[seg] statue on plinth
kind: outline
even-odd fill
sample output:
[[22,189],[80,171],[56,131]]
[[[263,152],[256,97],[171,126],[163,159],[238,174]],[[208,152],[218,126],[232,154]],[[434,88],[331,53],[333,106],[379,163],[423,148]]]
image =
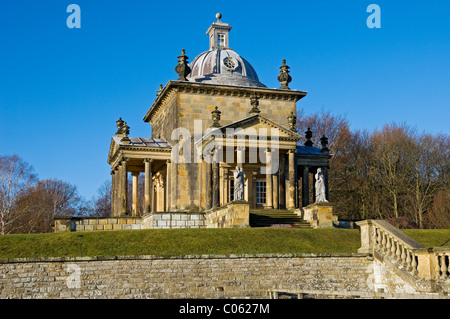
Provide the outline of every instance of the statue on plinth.
[[317,168],[317,172],[315,175],[315,193],[316,191],[315,198],[315,203],[328,202],[326,198],[325,180],[324,175],[321,168]]
[[234,200],[243,200],[244,194],[244,182],[243,173],[242,169],[238,166],[236,166],[236,171],[232,174],[234,174]]

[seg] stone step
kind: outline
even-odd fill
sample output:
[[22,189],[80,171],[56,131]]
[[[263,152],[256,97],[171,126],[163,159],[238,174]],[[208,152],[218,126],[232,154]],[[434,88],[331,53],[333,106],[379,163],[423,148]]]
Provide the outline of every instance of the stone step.
[[250,210],[250,227],[283,227],[306,228],[311,229],[310,224],[291,211],[285,210]]

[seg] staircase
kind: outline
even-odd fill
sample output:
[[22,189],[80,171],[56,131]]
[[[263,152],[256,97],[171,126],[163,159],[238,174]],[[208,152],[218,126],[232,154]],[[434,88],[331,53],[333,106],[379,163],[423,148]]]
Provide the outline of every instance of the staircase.
[[250,210],[250,227],[287,227],[307,229],[311,229],[309,222],[305,221],[300,217],[293,212],[288,210],[268,210],[261,209],[257,210]]

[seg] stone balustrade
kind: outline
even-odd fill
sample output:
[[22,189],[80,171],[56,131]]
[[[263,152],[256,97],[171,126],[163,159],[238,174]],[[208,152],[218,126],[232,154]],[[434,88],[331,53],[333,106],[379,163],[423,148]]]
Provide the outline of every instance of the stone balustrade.
[[436,280],[445,280],[449,278],[449,269],[450,247],[427,248],[411,238],[385,221],[379,220],[367,220],[356,223],[361,227],[361,247],[358,251],[361,253],[372,253],[376,252],[393,260],[400,268],[421,279]]

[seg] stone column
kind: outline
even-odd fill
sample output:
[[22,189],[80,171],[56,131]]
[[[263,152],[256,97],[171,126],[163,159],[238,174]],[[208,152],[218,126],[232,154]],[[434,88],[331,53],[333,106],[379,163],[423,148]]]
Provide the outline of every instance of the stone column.
[[113,192],[114,196],[111,200],[115,203],[114,204],[113,216],[119,216],[120,212],[121,203],[120,188],[120,164],[114,168],[114,187]]
[[324,176],[325,190],[325,197],[328,202],[329,200],[329,193],[328,176],[328,167],[324,166],[326,167],[322,167],[322,171]]
[[229,169],[224,167],[223,169],[222,167],[222,175],[223,193],[222,191],[223,205],[224,205],[228,202],[229,194]]
[[171,161],[170,166],[171,166],[170,171],[171,176],[168,177],[171,178],[170,199],[171,200],[170,209],[172,211],[176,211],[178,208],[178,180],[177,176],[178,172],[178,167],[176,161]]
[[148,214],[148,213],[152,212],[152,199],[153,189],[151,171],[151,165],[153,160],[148,158],[144,160],[145,169],[144,192],[144,214]]
[[219,161],[218,154],[219,150],[215,148],[213,156],[212,171],[212,207],[215,208],[219,207],[219,198],[220,194],[219,187],[220,187],[219,182],[220,184],[219,175]]
[[302,207],[305,207],[309,205],[309,168],[308,166],[304,166],[303,168],[302,183]]
[[256,204],[257,198],[257,192],[256,181],[258,172],[254,171],[252,173],[252,190],[251,207],[254,209],[256,209],[257,202]]
[[138,216],[139,213],[138,212],[139,203],[138,198],[138,184],[139,172],[132,172],[132,216]]
[[166,190],[165,188],[166,194],[166,207],[165,211],[168,212],[172,209],[170,209],[171,203],[171,197],[170,199],[171,193],[170,195],[171,191],[171,161],[169,158],[166,162],[166,170],[167,168],[166,175]]
[[273,209],[273,177],[271,171],[271,161],[272,161],[270,148],[267,148],[266,153],[266,203],[265,208],[268,209]]
[[279,197],[279,208],[281,208],[285,209],[286,208],[286,204],[285,183],[285,156],[281,154],[280,155],[280,162],[278,178]]
[[120,215],[127,214],[128,208],[128,180],[127,163],[129,159],[129,158],[124,157],[122,158],[121,167],[121,200]]
[[111,215],[112,217],[115,216],[115,187],[116,181],[115,170],[113,169],[110,174],[111,174],[111,201],[110,199],[111,205]]
[[245,162],[245,146],[237,146],[237,163],[241,168],[243,171],[243,165]]
[[250,207],[253,207],[252,203],[253,201],[253,171],[246,171],[245,174],[247,178],[247,198],[246,200],[250,203]]
[[273,180],[272,178],[273,184],[272,182],[273,188],[273,207],[274,209],[278,209],[279,207],[279,179],[278,172],[274,174],[273,175]]
[[288,192],[288,197],[287,208],[290,209],[295,209],[295,181],[296,177],[295,170],[296,166],[295,159],[295,149],[291,149],[290,151],[289,149],[289,164],[288,173],[289,177]]
[[206,161],[206,173],[205,171],[206,179],[206,183],[205,187],[206,193],[206,210],[208,210],[212,208],[212,166],[211,155],[209,154],[207,155],[206,155],[204,160]]

